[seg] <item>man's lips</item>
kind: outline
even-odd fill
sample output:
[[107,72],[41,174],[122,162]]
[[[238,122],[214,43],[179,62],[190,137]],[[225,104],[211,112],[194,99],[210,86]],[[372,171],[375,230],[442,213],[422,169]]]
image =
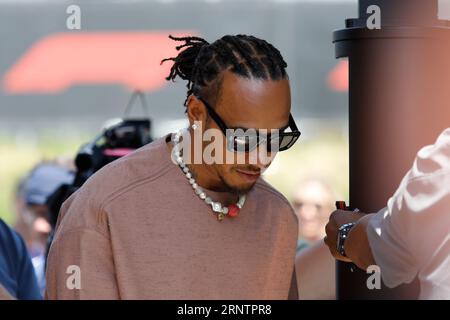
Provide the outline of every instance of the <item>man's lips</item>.
[[236,170],[240,175],[241,176],[247,180],[251,182],[253,182],[257,180],[260,176],[261,174],[260,172],[248,171],[237,169]]

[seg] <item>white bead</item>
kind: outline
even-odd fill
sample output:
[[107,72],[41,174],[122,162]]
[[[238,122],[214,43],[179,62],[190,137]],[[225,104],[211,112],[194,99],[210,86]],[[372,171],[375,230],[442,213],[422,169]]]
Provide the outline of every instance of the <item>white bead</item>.
[[214,212],[220,212],[218,213],[222,212],[222,207],[220,203],[218,202],[212,202],[211,205]]
[[241,195],[239,198],[238,203],[236,204],[239,209],[243,209],[242,208],[244,204],[246,199],[246,195]]
[[[179,149],[174,149],[174,155],[176,160],[178,164],[184,173],[190,184],[194,190],[195,194],[201,199],[208,205],[210,205],[214,213],[218,214],[220,219],[224,219],[222,218],[229,213],[229,208],[224,206],[219,202],[215,202],[209,197],[207,195],[197,183],[193,177],[193,175],[190,171],[188,165],[184,161],[182,157]],[[240,208],[244,205],[246,197],[245,195],[241,195],[236,205]],[[180,137],[181,133],[177,133],[175,137],[174,141],[178,141]]]

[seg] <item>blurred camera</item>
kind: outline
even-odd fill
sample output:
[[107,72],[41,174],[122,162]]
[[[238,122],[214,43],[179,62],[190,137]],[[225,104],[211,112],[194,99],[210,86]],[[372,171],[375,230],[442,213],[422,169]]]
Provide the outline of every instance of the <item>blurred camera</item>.
[[[47,205],[49,209],[49,220],[54,231],[56,225],[60,209],[65,200],[68,198],[82,186],[90,176],[108,164],[153,141],[150,133],[151,125],[150,119],[118,119],[109,121],[104,128],[101,134],[97,136],[94,140],[81,147],[75,159],[76,171],[73,183],[61,185],[47,200]],[[53,236],[53,231],[48,241],[48,248],[50,246]]]

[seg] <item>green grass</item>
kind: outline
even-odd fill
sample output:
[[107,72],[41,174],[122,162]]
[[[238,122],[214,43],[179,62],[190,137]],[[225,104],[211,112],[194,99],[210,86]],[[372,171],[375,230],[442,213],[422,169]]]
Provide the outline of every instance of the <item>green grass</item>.
[[328,183],[331,187],[339,199],[335,199],[348,201],[348,179],[349,175],[348,154],[348,143],[344,137],[331,133],[325,133],[320,136],[309,140],[300,140],[288,151],[277,154],[278,159],[273,164],[274,168],[273,173],[266,176],[266,180],[290,200],[293,194],[294,190],[303,180],[311,178],[317,178]]
[[66,155],[73,157],[76,153],[80,145],[85,142],[89,138],[73,137],[63,137],[59,135],[42,134],[36,138],[33,138],[31,142],[24,142],[19,140],[12,136],[0,135],[0,217],[10,224],[14,223],[14,193],[19,180],[31,169],[39,162],[45,160],[52,160],[61,155]]

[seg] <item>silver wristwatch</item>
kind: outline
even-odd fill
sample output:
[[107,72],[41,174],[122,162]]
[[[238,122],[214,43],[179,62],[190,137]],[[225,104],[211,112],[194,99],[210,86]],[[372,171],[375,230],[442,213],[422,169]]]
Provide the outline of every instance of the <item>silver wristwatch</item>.
[[342,256],[347,257],[347,256],[345,252],[345,242],[351,229],[355,226],[356,223],[352,222],[353,223],[349,223],[342,225],[339,229],[338,233],[337,246],[337,250]]

